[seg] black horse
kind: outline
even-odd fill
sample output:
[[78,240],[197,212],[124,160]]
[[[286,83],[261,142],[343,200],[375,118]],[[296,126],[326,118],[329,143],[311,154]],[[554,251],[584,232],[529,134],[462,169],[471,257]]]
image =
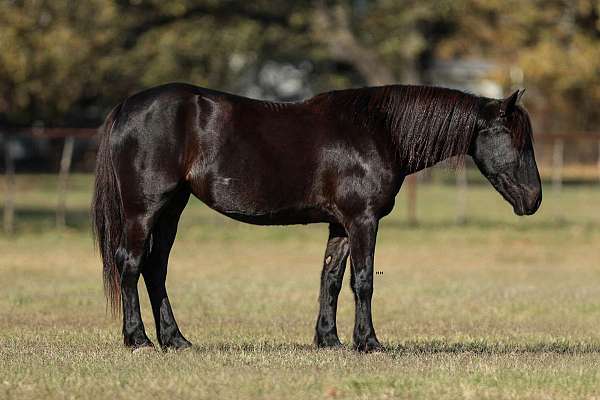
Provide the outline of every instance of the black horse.
[[541,184],[534,156],[531,125],[526,111],[516,104],[521,94],[517,92],[503,100],[480,97],[454,90],[432,87],[399,85],[328,92],[296,104],[260,101],[179,83],[153,88],[128,98],[112,110],[105,121],[97,161],[93,222],[103,261],[105,290],[114,311],[122,301],[124,344],[133,348],[152,346],[142,323],[137,286],[140,274],[144,277],[153,310],[159,344],[164,348],[182,349],[191,345],[182,335],[174,318],[165,287],[168,258],[175,237],[179,217],[192,194],[218,212],[244,222],[262,225],[329,223],[329,235],[321,277],[320,302],[314,342],[319,346],[340,346],[336,326],[337,301],[348,256],[351,260],[351,285],[355,300],[354,348],[362,352],[381,349],[372,323],[373,261],[379,220],[390,213],[405,176],[451,157],[471,156],[482,173],[513,207],[516,215],[533,214],[541,204]]

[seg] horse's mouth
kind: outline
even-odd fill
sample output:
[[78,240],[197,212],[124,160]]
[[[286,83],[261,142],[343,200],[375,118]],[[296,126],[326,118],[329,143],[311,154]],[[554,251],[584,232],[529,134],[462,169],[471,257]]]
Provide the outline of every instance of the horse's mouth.
[[540,204],[541,204],[541,200],[533,205],[529,207],[525,207],[523,204],[523,201],[519,200],[516,204],[513,205],[513,210],[516,215],[521,216],[527,215],[527,216],[535,214],[539,208]]
[[513,209],[514,213],[518,216],[522,216],[528,214],[526,215],[530,215],[533,213],[527,213],[525,209],[522,204],[523,203],[519,201],[517,202],[513,202]]
[[537,188],[514,183],[507,175],[501,174],[490,178],[490,180],[498,192],[502,195],[504,199],[512,205],[514,213],[519,216],[532,215],[538,210],[541,204],[541,187]]
[[522,186],[521,194],[518,198],[517,204],[519,204],[518,208],[513,206],[515,214],[520,216],[527,215],[531,215],[535,214],[541,205],[542,199],[541,185],[532,187]]
[[533,213],[528,213],[528,210],[526,209],[522,195],[518,194],[509,193],[510,198],[509,202],[513,207],[513,212],[518,216],[530,215]]

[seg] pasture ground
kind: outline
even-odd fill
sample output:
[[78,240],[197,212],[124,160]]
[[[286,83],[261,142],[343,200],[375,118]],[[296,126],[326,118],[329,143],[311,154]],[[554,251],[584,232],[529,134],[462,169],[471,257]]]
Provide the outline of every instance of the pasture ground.
[[[422,185],[418,191],[420,224],[414,228],[405,224],[405,195],[399,195],[395,212],[382,222],[376,256],[376,270],[385,272],[375,277],[374,322],[386,351],[378,354],[357,354],[349,349],[317,350],[312,345],[320,272],[327,231],[326,225],[291,227],[255,227],[228,220],[192,199],[184,214],[171,259],[168,286],[173,307],[183,333],[194,343],[193,349],[180,353],[148,352],[134,355],[121,346],[120,323],[105,313],[99,260],[91,241],[87,216],[92,177],[84,175],[74,176],[69,197],[69,228],[61,233],[53,229],[54,176],[17,176],[17,233],[0,238],[0,399],[52,399],[75,398],[114,399],[184,398],[235,399],[406,398],[410,399],[497,398],[567,399],[600,398],[600,186],[567,186],[559,196],[546,189],[541,211],[533,217],[519,218],[487,183],[470,187],[468,196],[469,218],[465,225],[455,226],[456,193],[453,186],[440,184]],[[346,274],[338,318],[341,340],[349,346],[353,322],[353,301]],[[155,333],[143,282],[139,284],[147,333],[154,341]]]

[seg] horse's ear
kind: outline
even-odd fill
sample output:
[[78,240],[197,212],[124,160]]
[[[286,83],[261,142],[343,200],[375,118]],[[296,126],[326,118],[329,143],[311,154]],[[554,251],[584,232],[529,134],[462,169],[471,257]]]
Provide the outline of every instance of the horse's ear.
[[508,97],[502,100],[500,107],[500,116],[506,116],[512,113],[515,109],[517,103],[523,95],[524,90],[517,90],[512,94]]

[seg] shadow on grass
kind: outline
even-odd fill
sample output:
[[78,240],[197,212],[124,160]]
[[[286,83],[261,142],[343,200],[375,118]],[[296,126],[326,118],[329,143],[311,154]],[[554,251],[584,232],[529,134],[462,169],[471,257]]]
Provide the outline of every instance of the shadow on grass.
[[[397,344],[389,343],[384,346],[383,353],[396,356],[419,355],[454,354],[502,355],[511,354],[545,354],[550,353],[571,355],[600,354],[600,342],[572,342],[560,340],[547,342],[543,341],[523,343],[515,342],[498,342],[478,341],[450,342],[439,340],[429,340],[425,341],[411,341]],[[258,342],[224,343],[219,343],[194,345],[191,350],[198,353],[230,352],[235,353],[239,352],[262,353],[290,353],[323,351],[344,352],[354,352],[351,346],[345,345],[339,348],[319,349],[311,344]]]
[[285,343],[253,342],[247,342],[231,343],[221,342],[223,343],[199,344],[194,344],[191,349],[193,351],[199,353],[230,352],[236,353],[239,352],[264,353],[297,352],[317,351],[317,348],[311,344]]
[[551,341],[543,341],[522,343],[516,342],[490,342],[482,340],[467,341],[461,342],[450,342],[439,340],[431,340],[429,341],[413,341],[385,346],[385,353],[402,355],[435,354],[456,354],[467,353],[493,355],[528,353],[533,354],[553,353],[560,354],[589,354],[600,353],[600,342],[571,342],[563,340]]

